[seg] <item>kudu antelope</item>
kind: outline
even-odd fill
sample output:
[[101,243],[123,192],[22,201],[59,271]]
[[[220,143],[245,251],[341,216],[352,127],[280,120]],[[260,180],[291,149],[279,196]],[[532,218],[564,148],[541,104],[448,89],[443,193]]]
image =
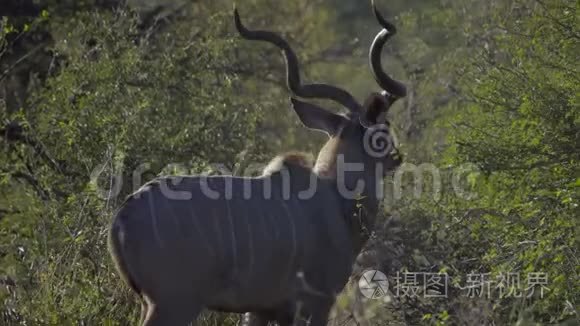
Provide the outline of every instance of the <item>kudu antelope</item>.
[[390,78],[381,68],[381,50],[385,43],[395,32],[395,28],[381,16],[373,4],[373,9],[382,29],[375,38],[370,49],[370,62],[372,73],[384,92],[371,94],[362,105],[343,89],[325,84],[301,84],[297,57],[284,38],[272,32],[248,30],[241,22],[238,12],[234,9],[235,27],[243,38],[271,43],[281,49],[286,60],[288,86],[294,97],[328,99],[336,102],[350,110],[346,115],[334,114],[316,105],[292,98],[292,107],[306,127],[328,133],[329,139],[320,151],[314,165],[310,166],[300,155],[283,155],[276,158],[259,177],[206,176],[163,177],[148,183],[126,200],[114,218],[109,237],[111,254],[121,275],[143,300],[142,325],[185,325],[194,320],[204,308],[217,311],[247,313],[244,323],[256,326],[276,322],[280,325],[325,325],[336,296],[348,281],[354,260],[368,238],[368,230],[372,228],[379,207],[381,182],[387,172],[396,168],[402,161],[391,144],[385,114],[393,102],[407,93],[404,85]]

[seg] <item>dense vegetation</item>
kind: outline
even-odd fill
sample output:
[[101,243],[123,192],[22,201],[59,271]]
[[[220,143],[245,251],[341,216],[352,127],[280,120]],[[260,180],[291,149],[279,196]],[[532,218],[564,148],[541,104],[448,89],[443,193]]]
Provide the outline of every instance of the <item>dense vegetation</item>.
[[[106,249],[106,232],[113,212],[128,193],[155,176],[177,172],[200,173],[221,163],[234,174],[244,174],[245,167],[288,149],[314,151],[324,138],[302,130],[290,109],[279,52],[269,46],[241,40],[233,30],[230,1],[188,1],[146,6],[114,0],[56,1],[9,1],[0,4],[0,247],[0,324],[5,325],[124,325],[137,319],[139,305],[131,292],[120,284]],[[390,112],[407,163],[436,168],[436,174],[426,172],[422,194],[412,193],[417,181],[405,173],[401,193],[396,177],[390,179],[384,211],[374,236],[355,271],[375,268],[387,273],[392,286],[385,300],[363,300],[356,289],[356,275],[337,304],[333,325],[352,324],[377,325],[578,324],[580,294],[578,229],[580,173],[580,97],[578,5],[572,0],[410,1],[376,1],[400,29],[385,53],[386,69],[409,86],[410,95]],[[359,99],[377,88],[367,67],[367,47],[378,28],[366,2],[341,0],[291,1],[255,0],[237,4],[248,25],[271,28],[286,35],[299,53],[305,79],[331,82],[351,90]],[[398,295],[393,280],[404,272],[448,274],[447,298],[425,298],[421,276],[418,295]],[[235,325],[240,317],[233,315],[205,314],[202,325]],[[132,171],[144,171],[142,180],[134,180]],[[478,277],[487,277],[483,285],[473,281]]]

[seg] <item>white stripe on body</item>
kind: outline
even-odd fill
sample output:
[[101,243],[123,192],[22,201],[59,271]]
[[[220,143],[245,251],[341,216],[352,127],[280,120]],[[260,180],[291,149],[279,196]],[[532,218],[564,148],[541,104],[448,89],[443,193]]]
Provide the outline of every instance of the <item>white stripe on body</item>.
[[203,243],[206,248],[211,254],[213,257],[217,257],[216,253],[212,247],[208,239],[204,234],[203,230],[199,227],[198,221],[198,217],[195,213],[194,207],[190,207],[192,220],[193,224],[193,227],[198,235],[199,235],[199,238],[203,240]]
[[286,213],[288,218],[292,236],[292,252],[288,261],[288,279],[290,279],[291,275],[289,275],[292,269],[292,266],[295,262],[297,254],[297,248],[296,229],[295,222],[292,215],[290,210],[286,204],[286,203],[283,199],[279,202],[281,202],[284,209]]
[[237,253],[237,245],[236,234],[232,215],[231,214],[230,204],[228,199],[225,199],[226,210],[227,212],[227,216],[230,226],[231,237],[232,245],[233,271],[233,277],[235,278],[238,271],[237,258],[238,260]]
[[160,235],[157,224],[158,223],[158,219],[156,213],[155,214],[155,209],[153,201],[153,193],[151,187],[150,187],[146,190],[148,193],[147,199],[152,220],[152,226],[156,241],[160,248],[164,248],[163,242]]

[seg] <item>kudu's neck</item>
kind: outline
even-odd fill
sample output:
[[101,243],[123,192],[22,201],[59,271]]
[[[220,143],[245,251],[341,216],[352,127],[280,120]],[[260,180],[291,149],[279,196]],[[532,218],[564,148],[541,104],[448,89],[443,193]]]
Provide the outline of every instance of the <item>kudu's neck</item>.
[[320,150],[314,169],[315,173],[322,178],[335,180],[338,195],[343,206],[342,210],[344,217],[351,228],[351,233],[356,255],[358,254],[368,239],[373,228],[382,196],[382,173],[376,170],[376,165],[365,158],[363,149],[344,149],[339,140],[332,139]]

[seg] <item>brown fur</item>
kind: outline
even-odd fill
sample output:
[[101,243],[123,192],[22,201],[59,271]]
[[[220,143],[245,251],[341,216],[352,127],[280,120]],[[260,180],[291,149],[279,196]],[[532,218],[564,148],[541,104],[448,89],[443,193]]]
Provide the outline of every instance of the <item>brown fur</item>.
[[289,169],[296,168],[300,168],[306,170],[312,170],[313,166],[313,157],[311,154],[302,152],[289,152],[282,154],[278,155],[271,160],[264,169],[263,174],[264,176],[273,174],[282,170],[285,168]]

